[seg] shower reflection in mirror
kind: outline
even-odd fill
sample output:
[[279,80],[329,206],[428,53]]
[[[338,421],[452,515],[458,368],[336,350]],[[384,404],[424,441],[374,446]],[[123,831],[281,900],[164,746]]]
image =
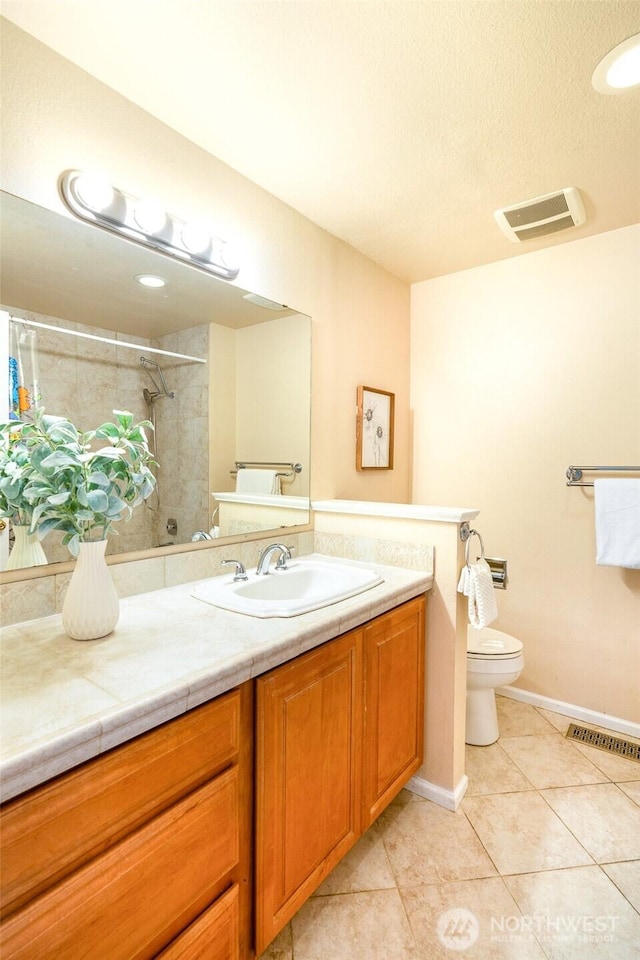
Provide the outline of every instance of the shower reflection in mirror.
[[[206,362],[202,362],[208,351],[208,324],[149,341],[77,324],[70,330],[63,321],[34,314],[21,318],[12,313],[10,357],[10,417],[28,421],[39,406],[49,414],[67,417],[83,432],[112,419],[114,409],[128,409],[137,421],[149,420],[154,428],[148,432],[158,483],[144,510],[134,511],[131,520],[119,524],[116,550],[130,552],[177,542],[167,531],[168,518],[175,520],[177,528],[191,532],[209,524],[208,371]],[[48,562],[68,560],[70,553],[53,530],[43,544]],[[162,365],[148,353],[140,351],[146,347],[162,350]],[[169,349],[174,344],[180,348],[179,353]],[[168,377],[176,388],[169,389]],[[176,398],[182,390],[182,403]]]

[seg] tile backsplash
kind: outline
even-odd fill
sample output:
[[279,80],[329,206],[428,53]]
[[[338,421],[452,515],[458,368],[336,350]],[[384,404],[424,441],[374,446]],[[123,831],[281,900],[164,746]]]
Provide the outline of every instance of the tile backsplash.
[[[223,559],[232,558],[240,560],[248,568],[256,565],[259,554],[267,541],[261,540],[215,546],[204,549],[136,560],[111,565],[110,569],[118,594],[122,598],[211,577],[228,572],[219,562]],[[320,533],[307,531],[300,533],[286,534],[281,538],[300,556],[315,552],[340,558],[433,572],[433,547],[418,543]],[[55,575],[8,583],[1,586],[0,625],[5,626],[51,615],[60,612],[71,574],[64,573]],[[274,531],[274,540],[280,536]]]

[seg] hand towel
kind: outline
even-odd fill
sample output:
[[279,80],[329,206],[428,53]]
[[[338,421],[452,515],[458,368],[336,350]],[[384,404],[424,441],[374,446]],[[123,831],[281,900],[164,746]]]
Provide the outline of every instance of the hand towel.
[[280,482],[280,478],[275,470],[241,468],[238,470],[236,480],[236,492],[251,493],[258,495],[278,495],[281,493]]
[[498,613],[490,567],[487,562],[481,558],[477,563],[463,566],[457,590],[468,597],[468,615],[469,623],[476,629],[484,628],[497,619]]
[[640,569],[640,479],[596,479],[594,483],[596,540],[596,564]]

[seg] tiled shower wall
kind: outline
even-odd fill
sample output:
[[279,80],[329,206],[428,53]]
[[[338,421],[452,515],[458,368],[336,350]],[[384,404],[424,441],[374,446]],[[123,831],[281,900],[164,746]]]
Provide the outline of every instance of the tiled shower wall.
[[[165,397],[155,402],[157,458],[159,462],[157,492],[150,499],[154,509],[155,543],[187,542],[197,530],[210,531],[212,501],[209,480],[209,365],[156,356],[162,367],[169,391],[175,394],[173,400]],[[207,359],[209,330],[208,324],[166,335],[151,341],[153,347]],[[175,537],[168,533],[167,524],[170,517],[177,522],[177,533]]]

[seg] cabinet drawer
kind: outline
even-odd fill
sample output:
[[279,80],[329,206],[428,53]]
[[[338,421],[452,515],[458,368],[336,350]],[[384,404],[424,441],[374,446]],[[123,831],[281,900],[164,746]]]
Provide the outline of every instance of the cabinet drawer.
[[239,858],[239,809],[238,770],[234,766],[205,786],[201,787],[14,915],[3,924],[0,955],[6,960],[76,960],[80,957],[94,957],[103,960],[141,960],[151,958],[179,934],[220,895],[229,882],[229,873]]
[[221,897],[159,956],[158,960],[239,960],[239,887],[235,885]]
[[240,729],[240,691],[233,691],[214,701],[160,727],[7,804],[0,812],[2,839],[2,916],[6,915],[74,870],[226,767],[238,753]]

